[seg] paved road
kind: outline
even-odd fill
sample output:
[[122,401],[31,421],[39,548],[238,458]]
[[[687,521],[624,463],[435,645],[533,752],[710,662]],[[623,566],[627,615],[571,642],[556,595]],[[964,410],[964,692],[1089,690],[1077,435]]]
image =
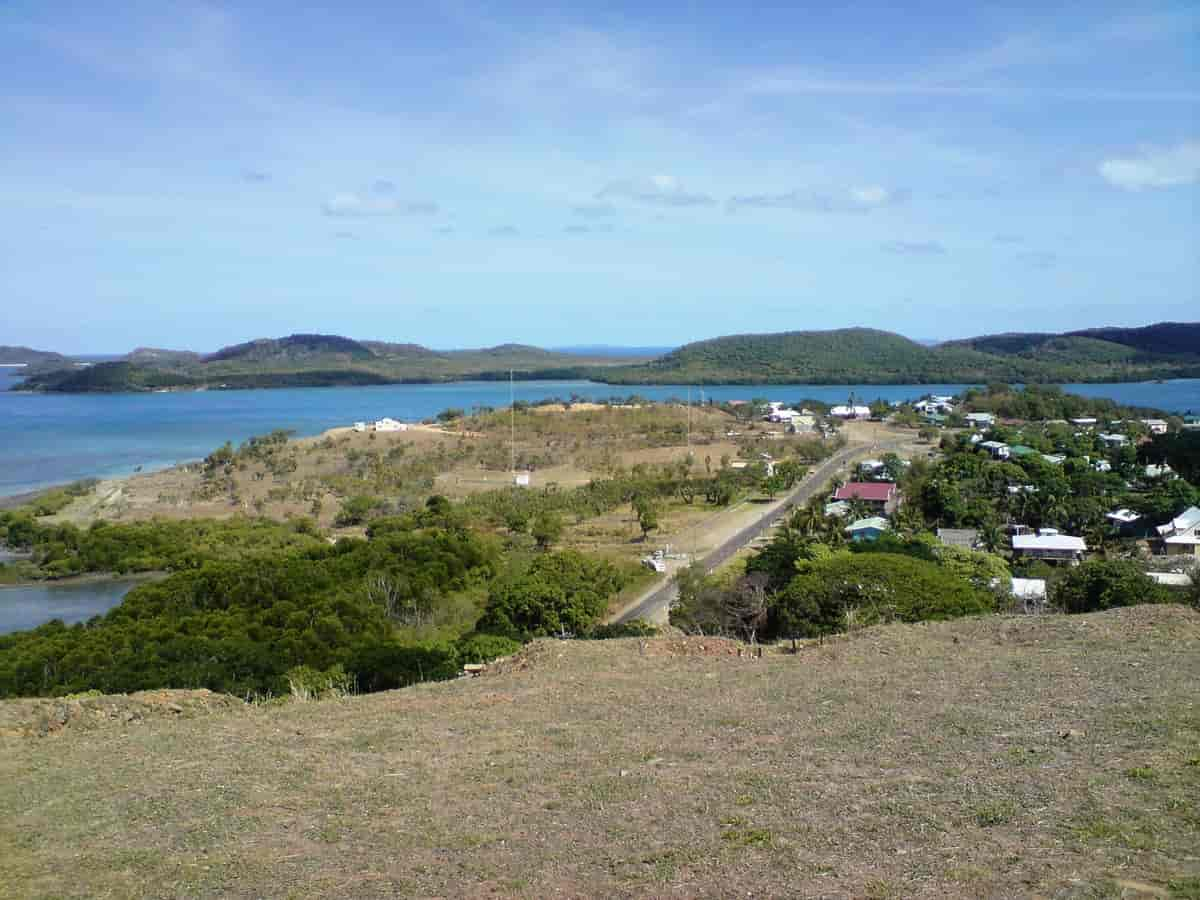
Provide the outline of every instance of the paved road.
[[[766,507],[760,517],[698,561],[711,572],[771,527],[777,519],[790,513],[793,507],[807,503],[812,497],[825,488],[840,466],[857,456],[886,452],[900,446],[905,441],[893,441],[872,445],[858,444],[843,449],[811,470],[796,488],[779,500]],[[613,619],[618,623],[638,619],[661,624],[667,623],[669,609],[677,594],[673,577],[667,577],[652,586],[641,599],[625,609]]]

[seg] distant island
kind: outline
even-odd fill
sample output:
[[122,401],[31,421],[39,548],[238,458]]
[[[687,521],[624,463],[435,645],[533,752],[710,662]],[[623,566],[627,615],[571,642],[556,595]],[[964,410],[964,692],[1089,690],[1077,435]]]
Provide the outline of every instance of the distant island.
[[209,354],[141,347],[118,360],[85,365],[64,356],[21,348],[0,348],[0,362],[28,363],[18,390],[73,393],[362,385],[508,379],[510,373],[523,380],[585,379],[612,384],[871,384],[1117,382],[1200,377],[1200,323],[1161,323],[1138,328],[1097,328],[1064,333],[1015,333],[984,336],[927,345],[890,332],[861,328],[725,336],[693,343],[652,358],[620,355],[611,348],[587,348],[553,351],[515,343],[474,350],[436,351],[417,344],[362,341],[334,335],[300,334],[233,345]]

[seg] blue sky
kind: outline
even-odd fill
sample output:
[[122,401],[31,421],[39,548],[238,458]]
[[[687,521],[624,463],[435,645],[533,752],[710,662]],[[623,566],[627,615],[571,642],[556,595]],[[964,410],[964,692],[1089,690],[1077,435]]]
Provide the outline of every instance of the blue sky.
[[1194,4],[979,7],[958,3],[825,5],[594,3],[351,3],[336,11],[297,11],[296,4],[16,2],[0,5],[0,141],[6,214],[0,221],[0,341],[74,352],[118,352],[140,345],[209,349],[254,337],[316,331],[451,347],[501,343],[665,345],[735,332],[870,325],[921,338],[1200,319],[1200,9]]

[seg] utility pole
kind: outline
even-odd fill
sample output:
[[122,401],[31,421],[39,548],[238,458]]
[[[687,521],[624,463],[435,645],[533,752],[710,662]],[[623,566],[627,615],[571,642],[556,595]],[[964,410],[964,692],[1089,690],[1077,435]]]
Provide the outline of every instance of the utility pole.
[[510,474],[514,484],[516,475],[515,466],[515,398],[513,380],[513,370],[510,368]]

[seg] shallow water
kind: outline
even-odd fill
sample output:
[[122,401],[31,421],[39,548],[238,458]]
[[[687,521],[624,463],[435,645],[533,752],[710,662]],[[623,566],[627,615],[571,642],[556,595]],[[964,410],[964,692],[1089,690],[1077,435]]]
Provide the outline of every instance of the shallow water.
[[[100,395],[28,394],[0,390],[0,497],[88,477],[113,477],[201,458],[229,439],[235,443],[278,428],[295,430],[301,436],[317,434],[329,428],[388,416],[404,421],[420,421],[453,406],[469,411],[480,406],[504,407],[509,401],[509,385],[504,382],[465,382],[452,384]],[[829,402],[845,402],[851,392],[861,401],[914,399],[928,393],[958,393],[965,384],[935,385],[785,385],[763,386],[725,385],[691,389],[693,401],[767,398],[792,401],[808,398]],[[1063,386],[1077,393],[1174,411],[1200,410],[1200,378],[1156,384],[1150,383]],[[584,381],[518,382],[514,389],[517,400],[532,401],[575,395],[592,400],[635,395],[657,400],[686,397],[687,386],[613,386]],[[11,376],[0,375],[0,385],[16,382]]]
[[0,634],[33,628],[55,619],[60,619],[67,624],[86,621],[116,606],[130,589],[143,581],[132,579],[112,579],[61,585],[38,585],[0,588]]

